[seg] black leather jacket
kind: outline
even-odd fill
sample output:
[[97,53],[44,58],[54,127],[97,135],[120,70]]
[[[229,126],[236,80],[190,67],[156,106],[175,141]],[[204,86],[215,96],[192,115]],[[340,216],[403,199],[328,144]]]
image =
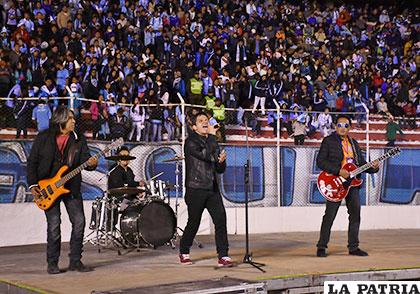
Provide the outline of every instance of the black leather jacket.
[[[56,133],[53,129],[49,129],[37,135],[31,149],[27,164],[27,183],[30,188],[35,185],[41,180],[53,177],[63,165],[69,165],[69,169],[68,172],[77,167],[84,162],[89,159],[90,155],[89,149],[85,137],[82,135],[76,135],[76,133],[71,133],[64,151],[64,155],[62,155],[58,149],[56,141]],[[71,190],[71,193],[75,196],[81,196],[81,185],[82,177],[80,173],[65,184],[66,188]],[[97,167],[91,168],[89,167],[85,170],[93,170]],[[69,152],[71,148],[74,152]]]
[[[341,140],[338,134],[335,132],[329,136],[323,139],[317,158],[317,164],[318,168],[331,174],[338,175],[340,171],[341,167],[341,163],[344,157],[342,149]],[[357,141],[349,137],[348,137],[351,144],[355,159],[355,165],[359,167],[365,164],[366,162],[362,154],[361,150]],[[370,173],[374,173],[378,171],[378,169],[369,168],[366,172]]]
[[186,187],[196,189],[215,190],[217,186],[217,177],[216,173],[224,173],[226,166],[226,162],[220,163],[218,161],[218,157],[220,153],[220,149],[214,135],[209,135],[206,137],[201,136],[194,131],[187,139],[185,145],[186,167]]

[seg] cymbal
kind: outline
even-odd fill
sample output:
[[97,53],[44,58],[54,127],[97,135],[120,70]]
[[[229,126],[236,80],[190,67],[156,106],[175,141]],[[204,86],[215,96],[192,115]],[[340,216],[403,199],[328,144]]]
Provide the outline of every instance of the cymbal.
[[180,161],[184,160],[184,157],[177,156],[169,159],[162,160],[162,162],[173,162]]
[[110,160],[118,161],[119,160],[131,160],[136,159],[136,157],[129,155],[115,155],[111,156],[105,157],[105,159]]
[[133,195],[138,194],[142,192],[145,192],[146,190],[145,188],[135,187],[121,187],[117,188],[110,189],[106,192],[111,195],[117,197],[127,195],[125,194]]

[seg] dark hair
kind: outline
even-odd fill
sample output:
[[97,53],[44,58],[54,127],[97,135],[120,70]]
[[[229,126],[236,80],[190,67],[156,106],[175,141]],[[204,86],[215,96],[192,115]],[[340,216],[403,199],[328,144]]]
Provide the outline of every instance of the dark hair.
[[337,123],[340,118],[344,118],[348,120],[349,122],[350,127],[352,123],[352,122],[351,118],[347,115],[345,114],[341,114],[337,115],[335,120],[335,124],[337,124]]
[[128,147],[124,145],[122,146],[118,149],[118,150],[117,154],[121,152],[122,151],[128,151],[129,152],[130,151]]
[[196,115],[192,116],[191,121],[192,125],[196,125],[197,119],[200,116],[204,116],[208,117],[206,113],[202,111],[199,111]]

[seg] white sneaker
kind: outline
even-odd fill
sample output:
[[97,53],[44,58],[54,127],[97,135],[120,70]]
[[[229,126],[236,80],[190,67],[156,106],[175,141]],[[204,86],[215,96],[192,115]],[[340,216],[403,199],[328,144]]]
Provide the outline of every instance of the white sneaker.
[[218,261],[218,267],[232,267],[233,265],[232,259],[228,256],[225,256],[221,258]]
[[186,265],[191,265],[192,263],[191,259],[190,258],[189,254],[179,254],[180,262],[181,264]]

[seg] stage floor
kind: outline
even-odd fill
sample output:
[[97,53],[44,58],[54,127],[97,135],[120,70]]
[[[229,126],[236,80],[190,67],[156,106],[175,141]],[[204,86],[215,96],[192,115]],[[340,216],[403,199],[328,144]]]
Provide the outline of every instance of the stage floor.
[[[251,235],[250,246],[255,261],[265,263],[265,274],[247,264],[241,264],[245,251],[245,239],[243,235],[229,236],[231,257],[240,264],[233,268],[214,269],[217,262],[213,236],[198,236],[198,240],[203,243],[204,248],[192,247],[191,257],[195,263],[189,266],[181,266],[178,261],[178,248],[174,250],[166,246],[155,249],[143,249],[139,252],[134,251],[127,253],[123,251],[120,257],[115,251],[103,250],[99,254],[96,248],[91,245],[85,247],[83,262],[88,265],[94,267],[95,271],[87,273],[67,272],[56,275],[46,274],[45,245],[36,245],[0,248],[0,280],[41,290],[45,293],[89,293],[134,288],[138,290],[130,293],[172,293],[161,285],[183,282],[191,282],[226,277],[250,281],[262,281],[290,277],[336,273],[397,269],[420,268],[420,230],[394,230],[360,231],[361,248],[369,252],[369,257],[349,256],[347,250],[347,232],[333,232],[327,258],[319,258],[315,256],[318,233],[290,233]],[[64,245],[59,266],[64,269],[68,266],[68,246]],[[148,291],[142,291],[146,286]]]

